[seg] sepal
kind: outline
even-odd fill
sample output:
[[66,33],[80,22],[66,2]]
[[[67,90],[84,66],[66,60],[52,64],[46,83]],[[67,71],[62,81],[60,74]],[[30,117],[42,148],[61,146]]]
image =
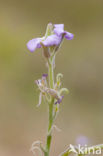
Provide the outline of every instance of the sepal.
[[45,38],[46,38],[51,35],[53,34],[53,24],[51,23],[50,22],[47,26],[46,33],[45,34]]

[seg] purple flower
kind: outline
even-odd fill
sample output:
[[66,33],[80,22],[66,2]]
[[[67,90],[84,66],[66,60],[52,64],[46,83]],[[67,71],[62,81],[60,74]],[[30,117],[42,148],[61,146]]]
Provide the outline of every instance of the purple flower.
[[52,31],[48,34],[50,35],[45,35],[44,37],[40,38],[36,38],[31,40],[27,43],[27,47],[29,51],[34,52],[37,48],[41,48],[43,44],[46,48],[47,47],[55,46],[58,47],[60,45],[64,37],[65,38],[68,40],[69,40],[73,39],[74,35],[73,34],[66,31],[64,31],[64,24],[54,24],[53,26],[53,30],[50,30]]

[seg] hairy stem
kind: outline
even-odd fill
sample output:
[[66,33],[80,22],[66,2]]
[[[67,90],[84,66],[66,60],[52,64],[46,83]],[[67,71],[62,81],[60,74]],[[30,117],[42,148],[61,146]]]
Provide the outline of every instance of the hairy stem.
[[[47,134],[46,147],[45,156],[49,156],[51,143],[52,136],[52,132],[53,120],[53,112],[54,98],[51,98],[51,100],[49,104],[49,117],[48,130]],[[53,65],[53,61],[51,61],[51,64],[50,62],[48,68],[49,82],[50,88],[54,88],[54,76]]]

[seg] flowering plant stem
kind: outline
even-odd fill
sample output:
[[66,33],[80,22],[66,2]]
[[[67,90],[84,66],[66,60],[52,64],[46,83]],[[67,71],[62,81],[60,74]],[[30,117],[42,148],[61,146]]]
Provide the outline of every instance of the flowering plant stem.
[[[52,135],[53,120],[54,120],[53,116],[53,112],[54,98],[52,97],[49,103],[49,118],[48,129],[47,136],[46,145],[46,149],[45,156],[49,156],[51,143]],[[54,86],[54,73],[53,64],[53,60],[50,60],[52,61],[48,63],[48,68],[49,82],[50,88],[53,88]]]
[[[43,74],[41,79],[36,80],[35,82],[37,85],[39,89],[40,93],[39,97],[39,101],[38,105],[39,107],[42,101],[42,97],[43,95],[48,103],[49,111],[48,127],[46,143],[45,149],[42,145],[42,142],[38,141],[34,142],[32,145],[31,150],[34,152],[33,150],[38,149],[41,155],[42,155],[41,152],[45,153],[44,154],[44,156],[49,156],[50,152],[51,143],[52,137],[52,131],[54,126],[53,125],[55,119],[59,111],[59,106],[61,102],[62,104],[62,100],[64,97],[64,93],[68,93],[68,89],[66,88],[62,88],[61,84],[61,78],[64,76],[60,73],[58,73],[54,84],[54,74],[55,58],[56,54],[59,49],[64,38],[65,38],[68,40],[72,40],[74,36],[73,34],[64,30],[64,24],[55,24],[49,23],[47,27],[46,33],[45,36],[37,38],[35,38],[31,40],[27,43],[27,48],[32,52],[33,52],[38,48],[43,48],[43,55],[45,58],[48,64],[48,74]],[[103,149],[103,144],[99,145],[93,146],[90,147],[93,148],[89,151],[88,149],[85,150],[84,148],[83,153],[79,153],[79,148],[74,146],[70,145],[70,147],[59,155],[60,156],[68,156],[72,153],[76,154],[76,156],[82,156],[86,155],[95,151],[98,152],[98,147],[102,149]],[[49,76],[49,87],[47,81],[47,80],[47,76]],[[34,145],[39,144],[40,147]]]

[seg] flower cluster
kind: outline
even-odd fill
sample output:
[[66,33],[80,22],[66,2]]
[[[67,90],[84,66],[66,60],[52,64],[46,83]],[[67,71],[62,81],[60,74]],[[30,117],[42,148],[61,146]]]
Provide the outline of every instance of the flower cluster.
[[54,46],[55,47],[59,47],[59,46],[61,43],[64,37],[65,38],[68,40],[72,40],[74,35],[71,33],[64,30],[64,24],[56,24],[52,25],[51,22],[49,25],[48,23],[47,30],[45,36],[44,36],[40,38],[35,38],[31,40],[27,43],[27,48],[31,51],[29,52],[34,52],[37,48],[41,48],[42,46],[46,47],[50,47]]
[[[64,30],[64,24],[55,24],[49,23],[47,27],[47,28],[46,32],[44,36],[40,38],[35,38],[31,40],[27,43],[27,48],[31,51],[29,52],[33,52],[38,48],[43,48],[43,53],[46,59],[48,57],[47,62],[49,65],[48,66],[48,70],[50,64],[54,69],[55,60],[55,56],[56,52],[60,46],[64,38],[66,38],[68,40],[72,40],[74,35],[71,33]],[[42,78],[40,79],[35,81],[40,91],[39,102],[38,106],[39,105],[41,104],[43,94],[45,96],[47,100],[52,97],[52,98],[56,99],[54,101],[55,104],[59,104],[61,103],[64,96],[62,94],[63,91],[66,91],[67,93],[67,89],[63,88],[59,88],[61,87],[61,83],[60,80],[61,74],[58,74],[56,83],[55,84],[52,88],[48,85],[47,84],[47,74],[43,74]]]
[[[54,127],[56,127],[54,124],[54,122],[59,111],[59,105],[62,101],[64,96],[64,93],[68,93],[68,89],[66,88],[62,88],[61,78],[64,76],[61,73],[57,74],[56,79],[55,81],[54,76],[54,69],[56,52],[59,48],[64,38],[65,38],[68,40],[72,40],[74,35],[64,30],[64,24],[54,24],[54,25],[50,23],[51,24],[48,24],[45,36],[41,37],[42,38],[37,38],[30,40],[27,44],[27,48],[32,52],[33,52],[38,48],[43,48],[43,53],[45,58],[46,58],[48,70],[48,74],[43,74],[41,79],[36,80],[35,82],[37,85],[40,91],[39,102],[38,106],[40,105],[42,101],[42,97],[44,96],[44,97],[48,103],[48,110],[49,115],[48,122],[48,128],[47,132],[46,145],[44,146],[41,141],[35,141],[32,145],[31,150],[35,155],[35,151],[33,150],[37,150],[39,151],[41,156],[43,152],[43,156],[48,156],[50,155],[50,151],[52,136],[52,132]],[[87,148],[82,150],[82,154],[81,151],[76,145],[76,147],[70,144],[70,147],[58,156],[68,156],[72,153],[77,154],[75,155],[82,156],[97,151],[98,153],[98,148],[100,149],[99,151],[99,155],[100,153],[103,148],[103,144],[95,146],[91,146],[89,151]],[[88,139],[83,136],[79,138],[79,143],[81,140],[83,144],[84,141],[88,141]]]
[[[46,61],[48,70],[48,74],[43,74],[41,79],[36,80],[35,82],[39,89],[40,93],[39,97],[39,101],[38,106],[40,105],[42,101],[42,97],[44,97],[45,98],[47,103],[48,103],[49,117],[47,139],[45,147],[41,146],[41,144],[40,143],[40,148],[44,154],[44,156],[49,156],[51,143],[52,133],[53,128],[54,126],[54,122],[59,111],[59,107],[64,97],[64,93],[68,93],[68,89],[66,88],[62,88],[61,78],[64,76],[61,73],[57,74],[56,79],[54,77],[55,58],[57,52],[64,38],[65,38],[68,40],[72,40],[74,35],[71,33],[64,30],[64,24],[54,24],[49,23],[47,27],[46,33],[43,37],[39,38],[35,38],[31,40],[27,43],[27,48],[28,48],[30,52],[34,52],[37,48],[41,48],[42,46],[44,56]],[[33,149],[40,149],[36,146],[34,147],[31,148]]]
[[69,91],[65,88],[60,88],[61,85],[60,78],[62,75],[60,74],[57,75],[57,82],[55,83],[55,87],[52,89],[48,87],[47,78],[48,74],[43,74],[41,79],[36,80],[35,82],[37,85],[39,89],[40,93],[39,97],[39,101],[38,106],[41,104],[42,100],[42,96],[44,96],[48,102],[49,100],[50,102],[50,98],[53,97],[55,100],[54,104],[60,104],[61,103],[64,96],[63,94],[62,96],[63,91],[66,92],[67,92]]

